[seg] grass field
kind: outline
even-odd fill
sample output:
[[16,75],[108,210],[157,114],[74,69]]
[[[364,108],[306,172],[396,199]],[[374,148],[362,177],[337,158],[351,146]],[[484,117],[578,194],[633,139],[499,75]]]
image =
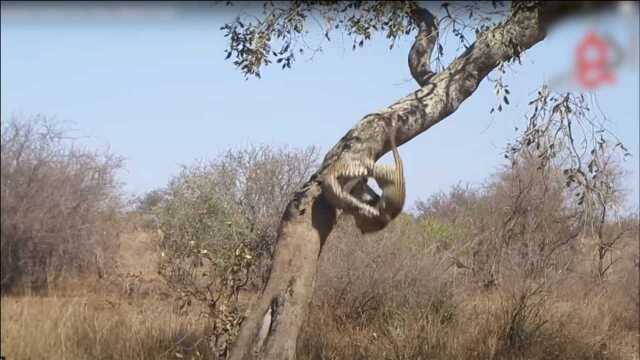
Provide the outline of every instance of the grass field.
[[[572,278],[539,294],[514,280],[512,285],[493,290],[473,289],[451,284],[444,285],[445,296],[431,296],[413,304],[407,304],[391,299],[370,302],[376,305],[365,309],[358,297],[357,287],[350,287],[352,297],[346,302],[336,302],[327,271],[321,270],[313,304],[299,343],[298,355],[299,359],[577,359],[638,359],[638,313],[629,294],[629,289],[622,285],[598,286],[592,282]],[[127,295],[117,291],[99,291],[96,283],[87,283],[77,283],[71,288],[54,292],[45,297],[25,296],[2,297],[1,352],[9,359],[189,359],[212,358],[207,341],[207,322],[194,307],[184,314],[177,311],[171,299],[154,291],[141,292]],[[137,262],[126,255],[122,264],[153,278],[152,259],[144,255],[149,236],[139,233],[123,238],[129,243],[121,250],[138,255]]]

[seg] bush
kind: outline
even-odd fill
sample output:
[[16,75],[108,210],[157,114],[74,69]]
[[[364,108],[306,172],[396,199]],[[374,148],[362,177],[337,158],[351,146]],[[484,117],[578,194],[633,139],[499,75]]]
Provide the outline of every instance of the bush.
[[196,305],[204,309],[211,321],[211,327],[208,332],[213,349],[218,356],[224,357],[230,343],[235,337],[241,318],[241,310],[238,303],[239,290],[248,285],[261,286],[269,271],[272,249],[279,220],[290,197],[310,175],[317,162],[317,151],[314,147],[303,150],[272,149],[268,145],[241,150],[231,150],[214,160],[183,167],[180,173],[171,180],[167,188],[141,202],[142,208],[152,208],[157,217],[161,234],[160,247],[163,255],[159,271],[179,299],[179,307],[184,310],[190,305]]
[[118,235],[121,201],[116,175],[123,163],[121,158],[106,151],[95,151],[81,148],[69,136],[70,131],[48,118],[36,116],[28,118],[14,118],[2,123],[1,149],[1,255],[1,290],[3,294],[14,290],[30,281],[30,289],[36,292],[48,290],[49,286],[59,283],[64,275],[79,274],[97,274],[100,278],[113,265],[112,260]]
[[[160,247],[162,251],[161,272],[167,283],[182,293],[196,296],[203,301],[207,301],[208,291],[213,290],[208,287],[210,281],[219,277],[224,273],[238,248],[251,246],[254,242],[254,236],[247,221],[239,213],[237,208],[220,194],[217,180],[207,167],[197,165],[189,168],[184,167],[179,175],[172,179],[165,193],[166,195],[161,206],[157,208],[161,234]],[[248,273],[248,268],[243,270]]]
[[248,283],[260,288],[268,275],[273,245],[281,216],[291,196],[310,176],[318,163],[318,148],[312,147],[303,150],[283,148],[277,149],[264,145],[238,150],[230,150],[211,161],[201,161],[191,166],[184,166],[180,174],[172,179],[167,189],[152,192],[142,200],[140,208],[153,208],[165,237],[162,247],[167,251],[176,252],[170,246],[184,246],[192,241],[199,246],[205,240],[209,247],[238,242],[233,237],[242,238],[256,259]]

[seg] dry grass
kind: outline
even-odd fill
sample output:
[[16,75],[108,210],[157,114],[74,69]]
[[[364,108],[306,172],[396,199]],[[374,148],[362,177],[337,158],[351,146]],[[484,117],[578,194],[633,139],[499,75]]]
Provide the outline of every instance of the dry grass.
[[181,358],[190,359],[208,358],[210,354],[205,337],[207,321],[195,311],[179,314],[157,274],[157,252],[154,246],[154,235],[135,231],[120,236],[116,261],[117,272],[107,279],[85,278],[70,279],[49,293],[48,297],[33,296],[3,297],[1,301],[2,310],[1,325],[1,353],[9,359],[42,359],[53,358],[69,360],[84,359],[177,359]]
[[131,305],[116,298],[92,296],[67,298],[59,297],[2,297],[2,341],[1,352],[8,359],[174,359],[181,357],[189,358],[208,358],[207,341],[201,340],[205,329],[205,323],[195,315],[180,316],[173,313],[170,305],[154,300],[139,300]]
[[354,238],[356,233],[338,232],[330,238],[321,261],[314,300],[298,346],[298,357],[305,360],[334,359],[485,359],[638,359],[640,335],[638,289],[638,270],[635,264],[638,240],[630,237],[619,243],[619,260],[606,281],[599,281],[589,270],[593,268],[591,248],[574,248],[573,256],[577,264],[569,271],[558,273],[550,272],[537,279],[531,279],[518,268],[505,268],[500,284],[486,288],[473,283],[464,270],[453,267],[438,253],[409,251],[405,246],[419,243],[408,223],[393,225],[376,237]]
[[[541,309],[540,317],[526,317],[514,322],[512,317],[519,304],[513,301],[512,293],[494,291],[478,293],[461,293],[449,299],[447,303],[434,303],[412,309],[385,305],[364,321],[346,321],[335,316],[337,310],[328,305],[314,305],[302,335],[298,352],[301,359],[638,359],[637,330],[627,328],[633,315],[620,308],[605,292],[594,294],[588,299],[576,298],[563,299],[559,296],[547,300]],[[40,359],[51,358],[70,359],[197,359],[210,357],[204,336],[206,329],[205,321],[193,314],[181,316],[174,314],[169,303],[140,298],[130,303],[117,298],[92,296],[88,297],[3,297],[2,302],[2,353],[9,359]],[[531,310],[532,303],[526,303],[527,309]]]
[[[464,299],[452,298],[451,312],[443,311],[433,307],[406,309],[389,306],[378,312],[364,324],[342,321],[331,315],[335,309],[327,306],[318,306],[313,308],[299,345],[298,354],[300,359],[577,359],[638,359],[638,333],[624,328],[617,319],[632,316],[615,307],[604,295],[589,301],[562,301],[554,299],[538,309],[534,304],[521,304],[512,301],[511,294],[493,292],[482,294],[466,294]],[[540,311],[534,317],[531,312]],[[519,316],[517,310],[525,311]]]
[[[593,244],[580,242],[571,250],[574,263],[570,271],[546,272],[541,279],[529,279],[516,269],[505,265],[502,282],[485,289],[464,269],[456,268],[447,256],[448,232],[438,227],[439,243],[431,238],[433,229],[425,235],[422,223],[401,216],[386,230],[374,236],[360,237],[348,221],[338,227],[329,240],[322,255],[313,303],[298,343],[298,358],[304,360],[351,359],[495,359],[639,360],[640,310],[637,232],[619,242],[614,254],[617,261],[603,282],[593,276]],[[180,316],[156,272],[158,258],[153,235],[133,231],[120,238],[117,268],[121,274],[140,274],[135,278],[124,278],[132,287],[113,281],[78,278],[46,296],[2,297],[0,352],[9,359],[214,359],[205,336],[210,333],[206,317],[200,317],[195,304]],[[253,293],[241,293],[243,308],[255,297]]]
[[[517,272],[498,287],[486,289],[469,285],[457,272],[430,255],[392,252],[402,248],[399,231],[407,231],[407,224],[402,224],[376,237],[346,241],[347,233],[336,237],[323,254],[316,292],[309,316],[299,342],[298,357],[302,359],[632,359],[639,360],[638,281],[633,265],[636,241],[630,241],[620,251],[629,257],[619,261],[608,282],[598,283],[592,277],[574,273],[545,281],[538,292],[537,283],[520,279]],[[177,315],[170,299],[162,300],[153,292],[140,291],[133,294],[98,292],[99,284],[86,281],[84,291],[78,282],[49,297],[2,297],[1,352],[9,359],[188,359],[211,358],[206,339],[207,323],[193,308],[187,314]],[[133,258],[121,257],[121,270],[141,272],[145,276],[153,276],[149,236],[138,232],[124,237],[123,252],[137,254],[138,263],[135,269]]]

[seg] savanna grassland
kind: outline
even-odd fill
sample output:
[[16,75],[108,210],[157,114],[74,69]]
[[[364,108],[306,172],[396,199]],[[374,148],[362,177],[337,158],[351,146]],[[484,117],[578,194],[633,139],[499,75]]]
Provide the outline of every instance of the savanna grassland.
[[[184,167],[165,187],[131,200],[122,195],[116,175],[122,164],[117,156],[69,146],[62,130],[41,117],[2,124],[2,300],[0,353],[8,359],[177,359],[224,358],[245,312],[267,277],[279,218],[290,196],[317,168],[319,157],[317,148],[295,149],[258,146],[228,151],[211,160]],[[549,163],[542,172],[536,157],[523,152],[479,186],[459,186],[417,202],[381,232],[363,237],[354,227],[350,217],[341,216],[321,255],[314,297],[297,347],[299,359],[639,359],[640,322],[638,216],[615,210],[624,199],[622,192],[608,198],[606,221],[588,221],[603,208],[578,206],[571,188],[566,186],[561,168]]]
[[[446,265],[447,260],[396,249],[395,236],[408,231],[394,225],[393,232],[380,239],[358,239],[358,244],[337,244],[338,238],[324,256],[316,294],[298,350],[301,359],[471,359],[513,358],[532,359],[638,359],[638,322],[637,287],[631,255],[620,262],[620,270],[605,284],[595,281],[585,274],[573,273],[545,284],[529,283],[514,275],[506,284],[491,289],[470,285],[464,281],[464,270]],[[156,277],[153,272],[142,270],[142,275],[127,286],[101,284],[98,279],[87,279],[46,295],[2,296],[2,353],[10,359],[62,358],[67,359],[155,359],[208,358],[212,354],[207,342],[208,318],[193,308],[185,312],[179,311],[161,283],[150,281]],[[145,243],[151,236],[138,232],[123,237],[125,243]],[[138,253],[140,261],[152,265],[153,253]],[[632,239],[628,239],[628,254],[638,250]]]

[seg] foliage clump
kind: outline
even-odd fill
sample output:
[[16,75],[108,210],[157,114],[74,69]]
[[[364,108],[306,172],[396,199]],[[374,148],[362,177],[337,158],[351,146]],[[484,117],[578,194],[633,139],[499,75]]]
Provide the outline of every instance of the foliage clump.
[[276,149],[266,146],[256,146],[247,149],[231,150],[211,161],[202,161],[191,166],[183,166],[180,173],[171,180],[166,188],[149,193],[140,203],[142,208],[157,219],[157,230],[160,236],[159,247],[161,252],[160,273],[176,295],[179,311],[186,311],[189,305],[199,306],[210,319],[210,346],[223,358],[231,342],[235,338],[241,319],[242,305],[239,301],[241,290],[259,287],[269,270],[272,249],[276,234],[276,226],[290,196],[310,174],[317,161],[317,150],[313,147],[303,150]]

